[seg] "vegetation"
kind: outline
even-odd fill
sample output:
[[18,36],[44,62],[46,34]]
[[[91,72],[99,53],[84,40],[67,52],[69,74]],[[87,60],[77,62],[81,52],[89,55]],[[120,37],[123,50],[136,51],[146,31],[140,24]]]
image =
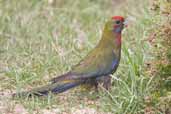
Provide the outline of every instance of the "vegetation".
[[[63,114],[102,114],[106,113],[113,114],[113,113],[120,114],[139,114],[143,113],[148,114],[167,114],[171,113],[170,106],[171,108],[171,54],[170,50],[171,46],[171,17],[170,10],[171,1],[167,0],[152,0],[150,4],[147,0],[129,0],[125,1],[115,0],[76,0],[72,1],[66,0],[44,0],[40,1],[20,0],[0,0],[0,87],[0,113],[5,114],[15,113],[46,114],[52,114],[56,113]],[[129,26],[124,30],[123,35],[122,56],[120,65],[118,71],[113,76],[113,85],[110,92],[101,88],[102,91],[98,93],[91,90],[84,90],[77,88],[58,95],[50,95],[46,97],[26,99],[17,98],[13,99],[7,98],[12,92],[26,90],[48,83],[48,80],[56,75],[61,74],[67,71],[89,52],[99,41],[105,21],[113,15],[123,15],[131,21]]]

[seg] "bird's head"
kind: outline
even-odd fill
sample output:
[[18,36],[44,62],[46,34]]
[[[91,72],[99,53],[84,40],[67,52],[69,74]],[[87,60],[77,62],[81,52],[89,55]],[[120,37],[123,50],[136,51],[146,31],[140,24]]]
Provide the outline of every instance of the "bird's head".
[[108,32],[112,32],[111,31],[115,33],[121,33],[125,25],[125,21],[124,17],[120,16],[114,16],[106,23],[105,28]]

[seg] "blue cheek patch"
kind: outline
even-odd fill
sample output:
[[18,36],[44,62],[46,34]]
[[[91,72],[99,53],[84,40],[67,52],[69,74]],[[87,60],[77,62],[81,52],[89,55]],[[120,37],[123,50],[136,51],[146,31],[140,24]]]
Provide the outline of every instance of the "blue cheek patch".
[[120,28],[122,27],[118,27],[115,29],[114,30],[115,33],[120,33],[122,29]]

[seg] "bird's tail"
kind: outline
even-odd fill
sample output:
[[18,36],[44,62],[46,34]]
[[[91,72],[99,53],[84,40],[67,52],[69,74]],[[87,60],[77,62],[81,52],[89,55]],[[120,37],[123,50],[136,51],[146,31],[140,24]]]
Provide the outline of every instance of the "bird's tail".
[[58,83],[54,83],[50,84],[40,87],[33,89],[29,91],[17,93],[13,94],[13,97],[17,96],[20,97],[28,96],[29,97],[33,95],[39,96],[43,96],[48,94],[49,92],[53,93],[57,93],[55,94],[63,92],[67,90],[75,87],[80,85],[84,83],[83,81],[69,80],[71,81],[63,81],[59,83],[58,81]]
[[67,80],[85,80],[89,78],[79,77],[79,76],[74,74],[70,72],[67,73],[56,77],[55,77],[50,80],[50,82],[54,83]]

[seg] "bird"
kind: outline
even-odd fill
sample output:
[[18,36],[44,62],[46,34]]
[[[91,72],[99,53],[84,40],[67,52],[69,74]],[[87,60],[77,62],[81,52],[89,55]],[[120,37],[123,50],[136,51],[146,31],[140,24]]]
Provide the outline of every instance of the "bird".
[[72,67],[71,70],[61,75],[55,77],[51,79],[51,83],[40,87],[34,88],[29,91],[25,91],[12,94],[14,95],[12,96],[30,96],[34,95],[39,96],[44,96],[49,94],[50,93],[58,94],[75,87],[82,85],[91,84],[98,88],[98,83],[102,81],[104,88],[108,90],[110,88],[111,84],[111,74],[115,73],[119,65],[120,60],[121,56],[121,48],[122,40],[121,35],[123,30],[125,26],[125,18],[122,16],[112,16],[105,24],[104,29],[103,29],[101,38],[99,42],[95,47],[95,48],[88,53],[80,62]]

